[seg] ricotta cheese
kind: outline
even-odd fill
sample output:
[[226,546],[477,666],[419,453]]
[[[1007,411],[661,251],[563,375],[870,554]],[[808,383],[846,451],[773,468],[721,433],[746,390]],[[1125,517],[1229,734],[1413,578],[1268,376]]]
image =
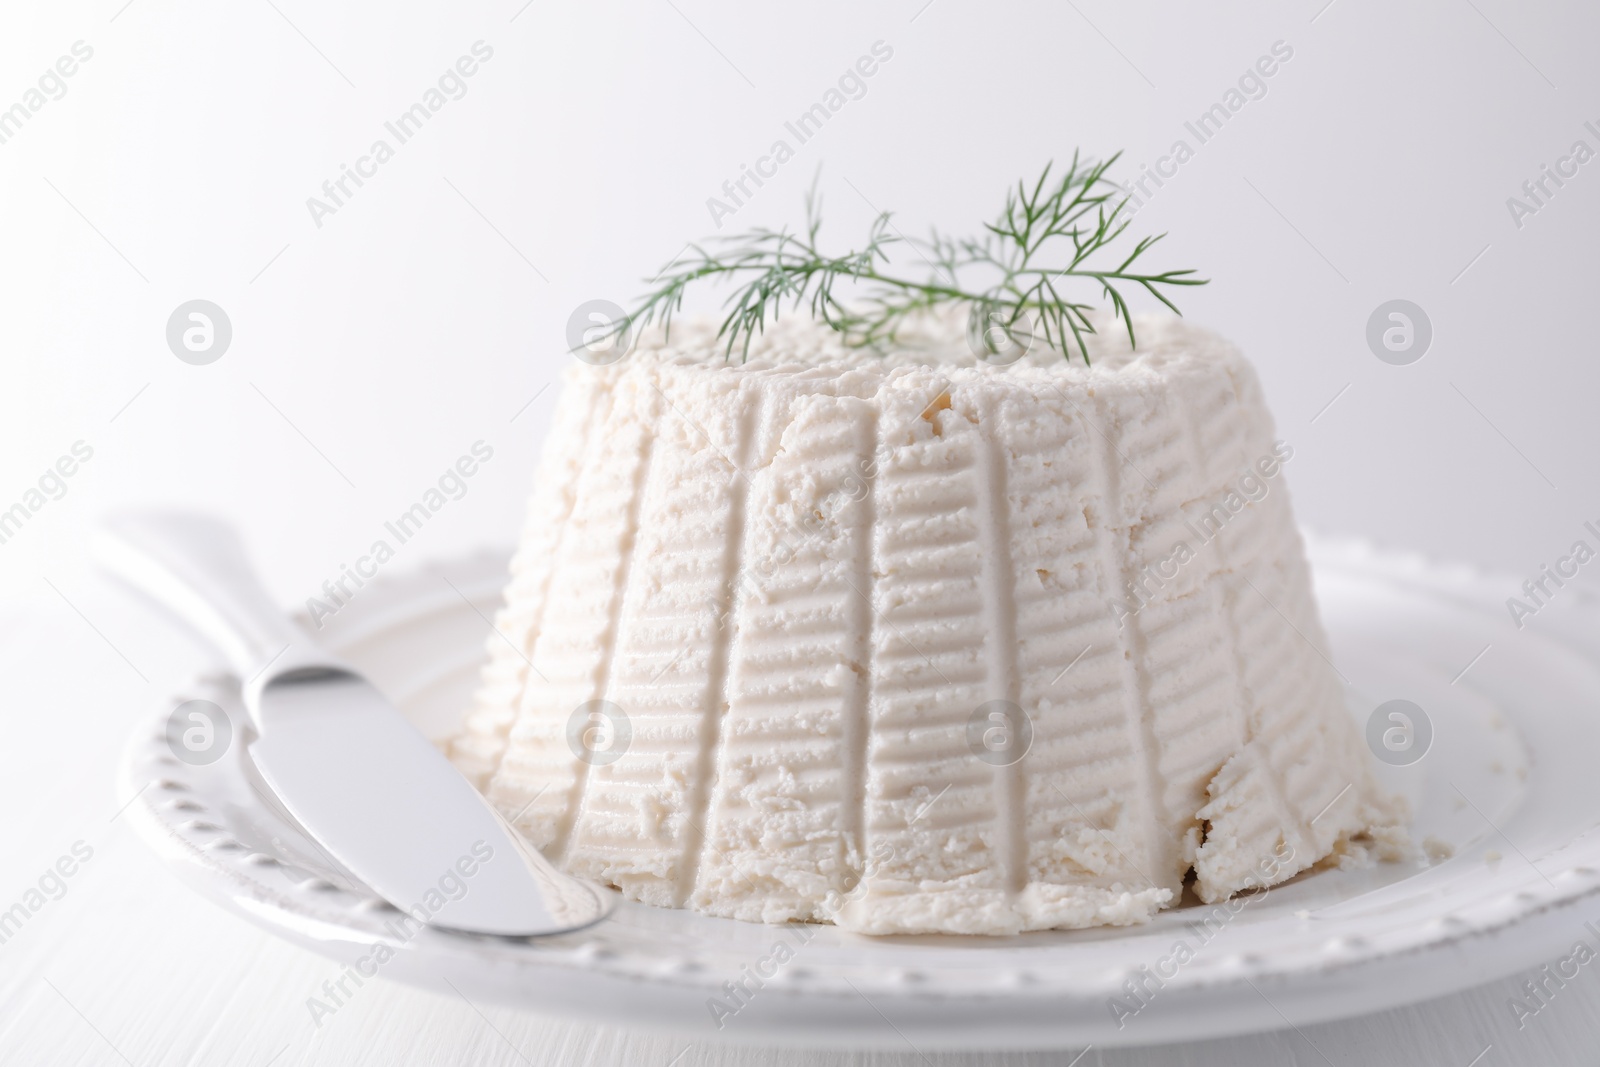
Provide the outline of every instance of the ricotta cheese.
[[452,758],[548,857],[637,901],[759,922],[828,921],[861,933],[999,933],[1143,922],[1191,888],[1208,903],[1394,839],[1400,813],[1376,785],[1327,649],[1281,470],[1293,449],[1276,439],[1255,373],[1234,347],[1175,318],[1140,319],[1137,353],[1110,323],[1091,342],[1092,367],[1040,349],[1005,367],[975,360],[955,323],[933,320],[888,356],[845,349],[826,326],[784,319],[729,363],[709,326],[677,323],[669,341],[652,331],[613,366],[576,365],[566,377],[480,689]]

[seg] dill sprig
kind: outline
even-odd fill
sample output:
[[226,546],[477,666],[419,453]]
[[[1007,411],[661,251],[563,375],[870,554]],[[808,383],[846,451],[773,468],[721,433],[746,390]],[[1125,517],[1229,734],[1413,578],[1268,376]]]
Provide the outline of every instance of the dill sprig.
[[[880,348],[896,341],[896,330],[916,313],[955,303],[970,304],[969,332],[993,354],[1005,347],[1029,341],[1036,329],[1048,345],[1070,356],[1072,341],[1087,365],[1086,335],[1096,332],[1088,314],[1097,306],[1061,292],[1069,279],[1096,284],[1136,346],[1132,318],[1120,286],[1145,290],[1175,313],[1179,311],[1159,287],[1207,285],[1192,269],[1145,273],[1134,267],[1166,234],[1139,239],[1119,261],[1102,254],[1127,230],[1126,194],[1104,175],[1121,153],[1097,163],[1082,162],[1076,152],[1066,172],[1051,181],[1052,162],[1031,186],[1024,181],[1008,191],[1004,209],[979,238],[956,239],[932,230],[929,240],[908,239],[895,228],[889,211],[876,216],[860,249],[833,256],[820,249],[821,201],[814,182],[805,199],[805,227],[800,233],[762,228],[692,246],[648,282],[656,286],[633,310],[607,327],[604,338],[659,320],[667,333],[690,285],[712,278],[736,283],[718,333],[729,359],[737,346],[744,360],[755,335],[764,331],[769,315],[775,322],[785,300],[838,330],[850,345]],[[899,243],[912,247],[931,270],[921,281],[890,273],[889,249]],[[969,281],[976,274],[987,276],[987,283]]]

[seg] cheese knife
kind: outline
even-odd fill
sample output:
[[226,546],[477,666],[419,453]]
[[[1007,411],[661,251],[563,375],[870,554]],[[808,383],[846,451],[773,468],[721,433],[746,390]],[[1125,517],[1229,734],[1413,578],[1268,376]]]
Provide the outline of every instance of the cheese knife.
[[270,789],[309,836],[385,901],[435,927],[471,933],[517,936],[549,935],[581,928],[605,918],[616,898],[595,884],[561,873],[539,854],[387,699],[354,669],[318,647],[310,635],[280,612],[256,580],[235,530],[216,519],[174,513],[141,513],[115,517],[102,528],[95,552],[104,568],[175,614],[225,655],[242,682],[242,699],[257,733],[247,752]]

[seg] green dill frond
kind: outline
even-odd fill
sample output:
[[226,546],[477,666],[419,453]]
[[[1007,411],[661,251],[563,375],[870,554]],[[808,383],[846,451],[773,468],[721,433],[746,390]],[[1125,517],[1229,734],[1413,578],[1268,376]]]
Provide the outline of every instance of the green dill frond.
[[[1070,356],[1073,346],[1088,364],[1086,337],[1096,331],[1089,317],[1097,305],[1061,292],[1070,286],[1098,291],[1137,344],[1123,288],[1142,289],[1176,313],[1163,287],[1207,285],[1192,269],[1146,272],[1137,265],[1166,234],[1139,239],[1119,261],[1103,254],[1127,231],[1126,194],[1105,176],[1121,153],[1097,163],[1084,162],[1076,152],[1069,166],[1052,181],[1053,162],[1030,184],[1022,180],[1007,192],[1003,211],[975,238],[954,238],[934,230],[926,240],[905,239],[893,226],[890,212],[878,214],[860,248],[835,257],[820,250],[821,200],[815,180],[804,198],[805,224],[801,233],[763,228],[693,246],[648,282],[654,287],[630,313],[608,326],[607,337],[659,321],[667,332],[689,285],[718,278],[733,284],[718,333],[728,359],[737,348],[743,361],[753,340],[784,308],[805,309],[855,346],[879,348],[894,342],[897,328],[914,315],[948,304],[969,303],[972,313],[1010,335],[1038,333],[1047,344]],[[929,265],[929,276],[920,280],[891,273],[887,248],[907,244]]]

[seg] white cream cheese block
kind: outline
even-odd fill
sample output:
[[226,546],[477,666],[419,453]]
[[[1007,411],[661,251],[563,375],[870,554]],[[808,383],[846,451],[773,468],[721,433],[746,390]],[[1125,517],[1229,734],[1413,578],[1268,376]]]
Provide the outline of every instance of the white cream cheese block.
[[615,365],[574,365],[558,404],[481,688],[452,758],[548,857],[637,901],[759,922],[828,921],[861,933],[996,933],[1143,922],[1191,889],[1207,903],[1396,841],[1399,811],[1376,785],[1326,645],[1283,478],[1293,447],[1277,439],[1254,371],[1232,346],[1175,318],[1139,319],[1137,352],[1110,323],[1090,342],[1091,367],[1041,348],[1004,367],[974,359],[957,325],[939,321],[889,355],[848,350],[826,326],[784,319],[730,363],[709,326],[675,323],[669,340],[652,330]]

